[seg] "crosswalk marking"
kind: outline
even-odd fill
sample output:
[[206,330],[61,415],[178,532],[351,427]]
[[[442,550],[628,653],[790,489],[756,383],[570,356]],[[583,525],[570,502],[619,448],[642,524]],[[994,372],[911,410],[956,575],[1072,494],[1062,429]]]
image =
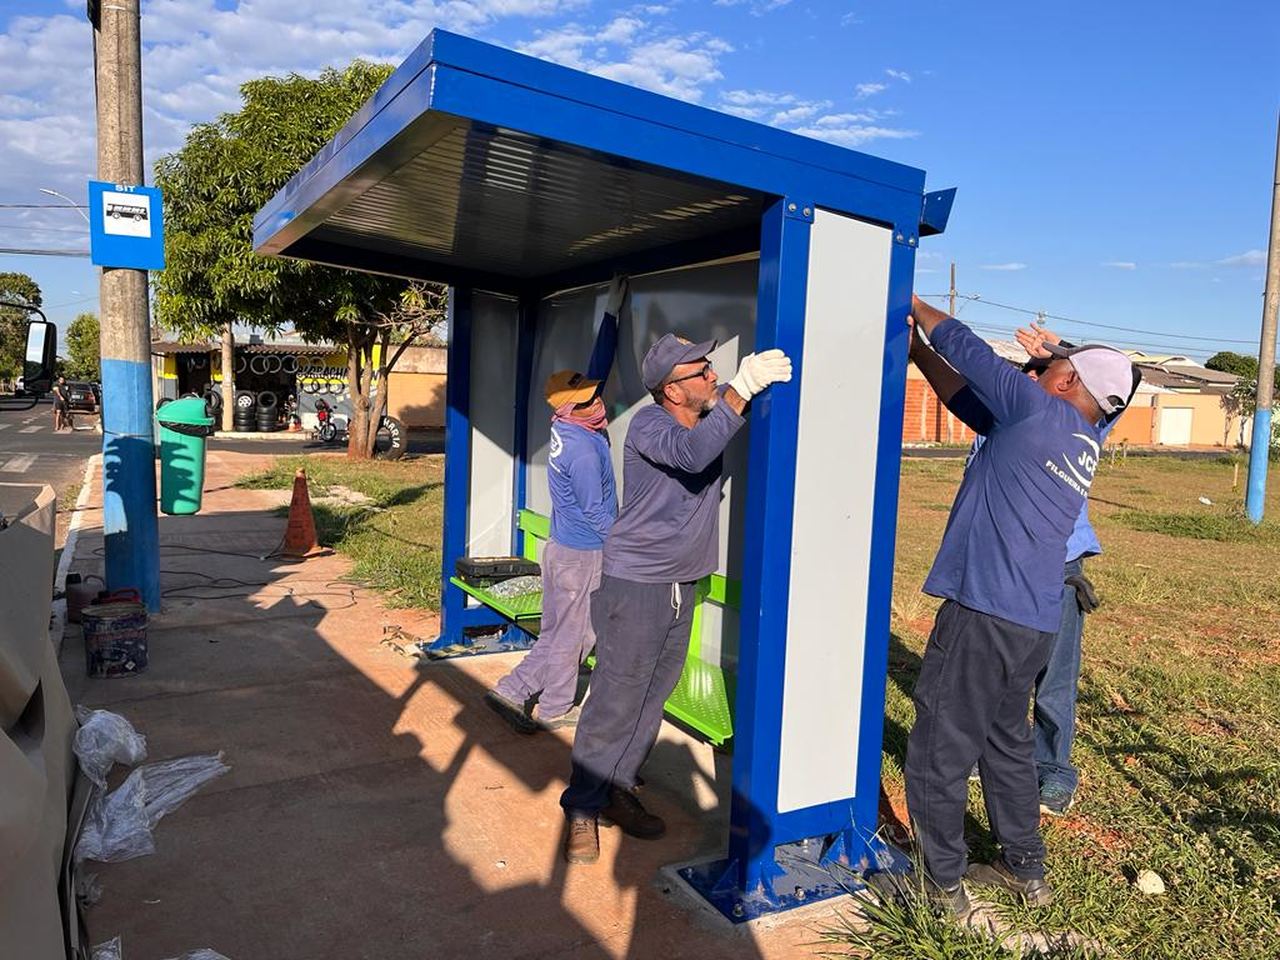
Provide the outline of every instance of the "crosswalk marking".
[[9,423],[0,423],[0,430],[4,430],[9,428],[13,425]]
[[35,425],[21,428],[18,433],[29,434],[41,431],[46,428],[42,425]]
[[27,471],[31,465],[35,462],[37,455],[33,454],[27,454],[15,457],[11,459],[0,468],[0,472],[17,473],[22,473]]

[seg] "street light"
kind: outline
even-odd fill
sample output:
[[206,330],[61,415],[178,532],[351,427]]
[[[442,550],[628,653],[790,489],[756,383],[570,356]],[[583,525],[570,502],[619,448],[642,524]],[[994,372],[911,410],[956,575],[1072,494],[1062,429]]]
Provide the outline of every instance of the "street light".
[[90,222],[88,215],[82,208],[67,196],[57,191],[47,188],[39,188],[39,192],[65,200],[69,206],[76,210],[85,220],[87,224]]

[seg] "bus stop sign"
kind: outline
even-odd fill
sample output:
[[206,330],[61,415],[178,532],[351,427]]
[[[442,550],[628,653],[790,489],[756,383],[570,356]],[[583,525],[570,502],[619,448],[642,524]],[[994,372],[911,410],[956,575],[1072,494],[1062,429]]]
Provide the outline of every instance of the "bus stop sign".
[[161,192],[158,188],[90,181],[88,190],[91,234],[91,260],[96,265],[105,267],[159,270],[164,268],[163,217]]

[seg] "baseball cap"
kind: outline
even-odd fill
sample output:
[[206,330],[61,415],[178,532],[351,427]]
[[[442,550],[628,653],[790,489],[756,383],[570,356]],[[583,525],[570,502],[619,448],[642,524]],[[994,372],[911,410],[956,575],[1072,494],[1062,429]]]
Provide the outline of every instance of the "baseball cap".
[[718,342],[714,339],[697,343],[672,333],[668,333],[654,343],[645,356],[642,363],[642,379],[646,389],[653,391],[669,376],[674,367],[706,357],[716,348]]
[[588,402],[595,396],[601,381],[587,378],[584,374],[571,370],[563,370],[552,374],[546,382],[544,389],[545,398],[551,407],[558,408],[567,403],[578,404]]
[[1068,359],[1088,392],[1096,401],[1104,414],[1111,415],[1127,406],[1140,381],[1140,376],[1127,356],[1114,348],[1099,344],[1090,344],[1068,348],[1046,343],[1042,347],[1054,357]]

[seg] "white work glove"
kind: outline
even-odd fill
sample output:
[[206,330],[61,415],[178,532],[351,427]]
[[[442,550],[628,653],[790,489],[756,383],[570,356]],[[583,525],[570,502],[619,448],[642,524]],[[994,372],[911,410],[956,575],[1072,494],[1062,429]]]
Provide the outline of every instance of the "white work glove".
[[790,381],[792,374],[791,360],[779,349],[774,348],[757,354],[749,354],[743,358],[738,371],[729,384],[744,400],[749,400],[773,383]]
[[605,312],[618,319],[624,301],[629,291],[629,278],[624,275],[615,275],[611,281],[607,297]]

